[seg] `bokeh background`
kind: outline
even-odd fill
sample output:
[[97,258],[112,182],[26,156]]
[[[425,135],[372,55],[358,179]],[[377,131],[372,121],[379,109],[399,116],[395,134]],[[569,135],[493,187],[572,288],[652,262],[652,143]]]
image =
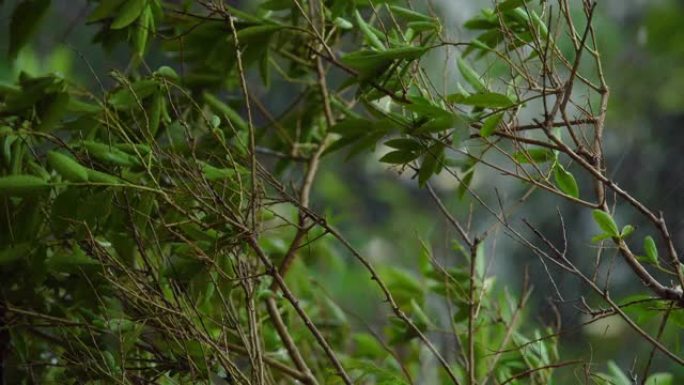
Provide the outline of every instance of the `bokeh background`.
[[[672,0],[604,0],[599,2],[595,19],[611,95],[605,141],[608,170],[615,180],[650,207],[665,212],[676,245],[684,245],[684,50],[684,2]],[[431,245],[436,256],[447,263],[458,263],[451,244],[455,236],[425,191],[418,189],[416,182],[377,162],[383,150],[379,148],[374,155],[345,161],[343,154],[324,159],[311,203],[346,233],[351,241],[378,265],[389,264],[417,268],[422,240]],[[637,356],[644,357],[648,351],[646,344],[637,344],[637,336],[619,322],[609,321],[588,327],[576,327],[583,320],[576,308],[578,299],[591,294],[576,279],[550,269],[566,302],[555,301],[548,277],[536,256],[501,233],[488,246],[489,273],[514,292],[519,289],[524,271],[528,269],[535,290],[528,316],[531,327],[553,324],[556,316],[550,304],[554,301],[563,317],[562,349],[566,359],[591,352],[593,360],[600,363],[612,358],[624,368],[629,368]],[[22,51],[14,63],[7,59],[9,15],[17,1],[0,1],[0,81],[13,82],[21,70],[34,75],[49,72],[59,72],[94,90],[112,83],[107,74],[111,69],[127,70],[129,53],[125,46],[110,47],[106,50],[91,41],[97,27],[85,25],[84,20],[92,6],[83,0],[55,0],[32,45]],[[348,260],[311,254],[306,261],[317,268],[311,283],[321,283],[342,308],[371,325],[375,322],[377,298],[370,297],[368,275]],[[590,267],[594,260],[589,239],[596,232],[588,210],[580,210],[546,194],[534,194],[511,220],[529,219],[558,239],[558,207],[566,220],[573,259],[581,266]],[[490,1],[458,0],[432,0],[432,7],[443,22],[448,34],[461,41],[469,35],[460,26]],[[494,218],[480,212],[470,199],[458,199],[454,179],[444,175],[435,181],[435,187],[454,212],[464,219],[473,207],[473,227],[483,229],[494,223]],[[506,199],[520,194],[521,189],[491,173],[481,173],[473,186],[486,197],[493,197],[496,188]],[[613,294],[618,298],[643,291],[641,285],[617,259],[612,274]],[[262,97],[273,110],[283,109],[291,94],[276,83],[268,90],[263,90]],[[649,226],[634,212],[621,204],[615,213],[618,223],[633,223],[639,234],[646,234]],[[655,371],[669,370],[684,378],[684,370],[656,356]],[[164,57],[151,55],[148,65],[153,69],[164,62]],[[426,66],[442,64],[443,58],[436,56]],[[413,1],[414,6],[423,7],[422,1]],[[244,1],[240,6],[253,6]]]

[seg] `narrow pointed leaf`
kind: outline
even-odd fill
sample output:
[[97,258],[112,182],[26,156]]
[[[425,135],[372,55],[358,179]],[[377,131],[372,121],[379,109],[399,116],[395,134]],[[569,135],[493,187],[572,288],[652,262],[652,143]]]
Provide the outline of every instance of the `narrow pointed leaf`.
[[379,38],[372,30],[372,29],[365,21],[357,9],[354,14],[356,21],[366,40],[370,46],[377,49],[381,51],[385,50],[385,46]]
[[468,105],[485,108],[505,108],[513,106],[515,102],[505,95],[492,92],[479,92],[464,97],[460,94],[448,95],[447,100],[454,103]]
[[461,74],[467,83],[471,85],[473,88],[479,92],[487,92],[486,86],[484,82],[481,78],[469,64],[461,58],[457,58],[457,63],[459,70]]
[[522,164],[531,163],[537,164],[547,162],[554,159],[554,154],[551,150],[543,148],[534,148],[524,151],[518,151],[513,154],[513,158],[518,162]]

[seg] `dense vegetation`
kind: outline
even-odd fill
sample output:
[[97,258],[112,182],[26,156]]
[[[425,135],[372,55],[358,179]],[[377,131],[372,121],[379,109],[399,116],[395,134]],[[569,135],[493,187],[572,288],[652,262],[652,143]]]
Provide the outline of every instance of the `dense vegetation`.
[[[595,2],[501,0],[465,23],[463,36],[452,36],[428,2],[321,0],[271,0],[237,6],[220,1],[92,0],[85,22],[98,28],[92,39],[111,51],[126,45],[128,63],[120,68],[92,68],[92,85],[56,73],[20,74],[14,83],[0,83],[0,280],[0,340],[5,384],[483,384],[676,384],[673,374],[652,371],[654,359],[681,367],[681,327],[684,323],[684,270],[665,218],[615,182],[605,162],[603,140],[609,93],[599,50],[600,30],[594,28]],[[377,161],[401,175],[396,188],[408,183],[423,190],[439,220],[452,228],[454,237],[447,249],[421,239],[413,270],[376,257],[355,247],[325,208],[311,203],[322,158],[347,159],[377,154]],[[564,332],[561,313],[549,306],[554,322],[544,323],[528,315],[527,306],[534,286],[523,273],[515,290],[497,281],[492,271],[506,250],[496,248],[500,234],[530,250],[547,272],[552,294],[559,303],[572,302],[590,324],[620,317],[649,352],[631,367],[622,369],[612,361],[595,363],[589,349],[577,357],[564,357],[558,339]],[[516,215],[530,197],[542,194],[570,203],[594,218],[594,237],[568,246],[570,235],[560,209],[556,215],[560,235]],[[14,3],[9,26],[8,57],[13,61],[30,42],[52,4],[49,0],[24,0]],[[329,286],[348,273],[358,282],[341,287],[376,309],[372,321],[336,301]],[[613,296],[611,274],[615,265],[626,266],[635,295]],[[577,299],[556,283],[567,275],[594,293]],[[613,217],[616,207],[632,211],[651,225],[638,229]],[[506,179],[511,189],[504,194],[476,184],[477,179]],[[436,180],[450,179],[457,187],[445,198]],[[447,200],[455,196],[462,203],[454,210]]]

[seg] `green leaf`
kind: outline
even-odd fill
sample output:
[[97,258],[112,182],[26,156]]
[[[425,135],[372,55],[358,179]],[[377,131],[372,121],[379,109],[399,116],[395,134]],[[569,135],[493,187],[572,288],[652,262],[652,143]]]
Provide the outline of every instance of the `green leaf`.
[[139,160],[135,157],[115,147],[106,144],[89,141],[83,141],[83,146],[92,157],[98,160],[111,165],[128,167],[137,166],[140,164]]
[[66,111],[73,112],[89,114],[97,113],[101,111],[101,107],[99,105],[90,103],[88,102],[70,97],[68,105],[66,107]]
[[518,162],[522,164],[531,163],[537,164],[546,162],[555,159],[555,156],[552,150],[542,148],[527,149],[529,150],[515,152],[512,157]]
[[411,301],[415,301],[419,304],[424,303],[425,289],[424,285],[413,275],[405,270],[390,266],[385,269],[381,270],[380,274],[382,278],[386,283],[388,288],[399,305],[402,306],[410,305]]
[[50,0],[22,0],[16,7],[12,13],[9,30],[9,45],[8,56],[12,59],[16,57],[19,51],[25,46],[35,33],[41,24],[40,22],[50,4]]
[[460,301],[455,303],[456,306],[455,306],[457,310],[453,315],[452,321],[456,324],[458,324],[462,323],[468,319],[469,315],[469,307],[467,303],[462,301]]
[[115,30],[125,28],[136,20],[142,13],[144,9],[147,4],[147,0],[127,0],[122,6],[116,18],[115,18],[110,26],[110,28]]
[[248,124],[239,114],[239,113],[218,98],[214,95],[205,91],[202,96],[204,101],[214,113],[224,117],[228,120],[235,126],[234,128],[238,131],[244,132],[248,131]]
[[657,247],[655,241],[650,235],[645,237],[643,243],[643,247],[645,254],[647,262],[657,265],[659,260],[659,255]]
[[654,373],[645,381],[644,385],[673,385],[674,378],[672,374],[668,373]]
[[440,115],[430,119],[426,122],[422,124],[417,128],[413,132],[414,135],[419,135],[423,134],[441,132],[445,130],[453,128],[459,121],[459,117],[457,115],[450,114],[446,115]]
[[[399,369],[394,368],[394,365],[379,366],[371,361],[365,360],[356,360],[350,358],[348,366],[356,373],[360,374],[359,378],[365,379],[370,378],[374,378],[373,384],[382,385],[407,385]],[[406,330],[405,325],[392,325],[393,329],[400,334],[390,337],[390,344],[406,342],[415,337],[414,334]],[[385,351],[385,357],[388,355]],[[389,370],[387,367],[393,367]],[[398,320],[399,323],[403,322]]]
[[283,26],[276,24],[269,23],[243,28],[237,32],[238,41],[243,45],[248,43],[255,42],[263,42],[265,38],[267,40],[276,32],[284,28]]
[[26,243],[22,243],[10,246],[5,246],[0,252],[0,266],[4,266],[12,263],[20,259],[25,256],[28,256],[34,248],[34,245],[31,241]]
[[415,47],[411,46],[407,47],[394,48],[381,51],[363,50],[350,53],[342,56],[341,61],[346,65],[357,71],[362,75],[368,76],[373,75],[391,65],[394,60],[415,60],[421,57],[430,47]]
[[87,169],[88,177],[89,182],[97,183],[110,184],[117,185],[123,183],[120,179],[115,176],[106,173],[91,169]]
[[80,164],[74,159],[64,154],[50,150],[47,155],[47,160],[51,167],[54,169],[68,181],[79,182],[84,182],[88,181],[88,174],[87,169]]
[[48,182],[41,178],[31,175],[10,175],[8,176],[0,177],[0,196],[26,196],[47,190],[50,186]]
[[478,16],[465,22],[464,27],[471,30],[488,30],[495,29],[499,27],[499,23],[496,19],[492,19],[484,18]]
[[614,220],[610,214],[598,209],[596,209],[591,212],[595,221],[604,232],[608,234],[612,237],[619,237],[620,235],[618,228]]
[[475,255],[476,260],[475,261],[476,273],[479,278],[484,278],[486,266],[487,266],[485,253],[485,242],[478,242]]
[[434,22],[435,18],[431,16],[423,14],[407,8],[395,5],[388,5],[392,12],[399,16],[403,19],[407,21],[420,22]]
[[372,132],[366,135],[361,136],[357,142],[350,148],[346,158],[348,160],[362,152],[368,150],[373,151],[378,141],[387,133],[381,130]]
[[328,132],[340,134],[345,137],[349,136],[353,136],[366,133],[370,131],[373,125],[373,122],[367,119],[350,117],[341,121],[330,128]]
[[153,97],[148,111],[149,123],[147,127],[147,133],[148,137],[153,138],[156,136],[162,120],[162,113],[165,106],[165,99],[161,92],[157,92]]
[[99,262],[88,255],[76,244],[74,244],[72,250],[59,250],[50,258],[46,262],[51,271],[61,273],[70,273],[89,268],[99,265]]
[[575,179],[573,175],[565,169],[560,163],[556,163],[554,167],[554,178],[557,186],[562,192],[575,198],[579,198],[579,189]]
[[400,150],[398,151],[393,151],[386,154],[380,159],[380,162],[395,164],[404,164],[413,160],[417,158],[419,155],[418,153],[410,151],[404,151]]
[[341,17],[336,17],[333,22],[338,28],[347,30],[352,29],[353,29],[353,24],[349,21]]
[[479,132],[480,136],[484,138],[488,137],[495,132],[498,126],[501,122],[503,118],[503,112],[491,116],[486,119],[483,123],[481,128]]
[[548,28],[545,22],[541,18],[534,10],[530,10],[530,11],[532,18],[532,24],[538,28],[540,35],[544,38],[548,37]]
[[421,308],[416,301],[412,299],[410,302],[411,308],[411,313],[412,317],[415,321],[415,323],[420,330],[425,331],[429,327],[433,325],[429,318]]
[[436,143],[430,147],[424,156],[423,161],[419,170],[418,175],[418,181],[420,186],[424,186],[431,176],[437,172],[441,167],[442,162],[444,158],[444,144],[440,143]]
[[482,93],[486,93],[487,89],[485,84],[481,78],[468,63],[459,57],[457,60],[457,64],[460,72],[466,81],[477,91]]
[[236,176],[236,170],[228,168],[218,168],[206,163],[202,164],[202,172],[208,181],[225,180],[229,180]]
[[615,362],[611,360],[607,364],[609,370],[612,375],[613,379],[616,381],[615,385],[631,385],[632,381],[624,373]]
[[461,181],[457,190],[457,195],[459,199],[463,199],[471,184],[474,176],[474,171],[475,171],[474,167],[471,167],[465,172],[461,178]]
[[130,109],[138,106],[140,101],[153,94],[157,91],[159,84],[157,80],[149,79],[137,81],[129,85],[125,85],[109,95],[108,101],[115,109],[120,110]]
[[447,100],[461,104],[470,105],[485,108],[505,108],[513,106],[516,103],[507,96],[502,94],[491,92],[481,92],[469,95],[463,98],[460,94],[451,99],[451,95],[447,97]]
[[385,46],[379,38],[373,31],[371,27],[367,24],[361,15],[358,10],[355,10],[354,16],[356,21],[366,40],[370,46],[375,48],[381,51],[385,50]]
[[153,151],[147,144],[137,143],[119,143],[114,145],[118,149],[122,150],[132,155],[137,155],[139,154],[144,155],[148,155]]
[[145,53],[147,45],[148,39],[149,34],[154,27],[154,19],[151,8],[150,6],[146,6],[140,16],[137,24],[135,29],[135,33],[133,37],[133,44],[139,57],[142,57]]
[[172,68],[168,66],[164,65],[165,66],[160,66],[155,72],[155,74],[168,80],[177,81],[180,79],[178,73]]
[[612,238],[612,235],[611,235],[607,233],[602,233],[600,234],[595,236],[591,238],[591,242],[593,243],[597,243],[602,241],[606,239]]
[[355,346],[354,353],[354,357],[361,357],[376,358],[385,356],[387,354],[385,350],[382,346],[378,341],[377,338],[370,334],[366,333],[355,333],[352,337]]
[[423,239],[419,239],[421,246],[421,251],[418,258],[418,264],[420,268],[420,272],[424,275],[432,274],[435,270],[432,263],[433,259],[432,253],[431,246],[426,243]]
[[441,104],[421,96],[411,95],[409,99],[411,103],[401,106],[406,109],[414,112],[427,118],[450,117],[454,116],[453,111],[445,109]]
[[625,238],[633,233],[635,229],[634,226],[628,224],[623,227],[620,234],[620,237],[624,239]]
[[417,141],[413,139],[403,138],[399,138],[397,139],[393,139],[385,142],[384,144],[389,147],[401,150],[417,151],[424,147]]
[[437,31],[440,27],[439,23],[435,20],[436,21],[415,21],[407,23],[407,27],[416,32],[431,31]]

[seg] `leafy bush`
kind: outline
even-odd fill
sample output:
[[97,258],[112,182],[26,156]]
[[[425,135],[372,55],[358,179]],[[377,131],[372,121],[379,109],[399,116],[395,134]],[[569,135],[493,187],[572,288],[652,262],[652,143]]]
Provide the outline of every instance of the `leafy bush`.
[[[130,48],[130,63],[93,88],[56,73],[20,74],[15,83],[0,84],[0,204],[0,272],[3,284],[0,320],[8,342],[3,359],[4,383],[261,384],[283,383],[456,384],[549,384],[578,379],[556,373],[570,367],[585,384],[673,384],[673,375],[649,372],[655,352],[680,365],[679,344],[659,342],[664,335],[677,342],[684,301],[681,286],[664,284],[666,277],[684,283],[678,255],[663,218],[613,182],[603,160],[602,139],[608,96],[592,21],[596,4],[562,1],[556,6],[521,0],[501,1],[465,23],[471,40],[450,41],[436,12],[395,2],[272,0],[237,7],[214,1],[94,0],[87,21],[100,28],[92,39],[109,49],[123,42]],[[341,152],[346,158],[368,155],[378,147],[387,151],[378,159],[425,190],[457,235],[446,260],[424,242],[418,272],[380,263],[355,248],[333,221],[311,207],[310,196],[321,159]],[[612,362],[596,370],[587,356],[565,360],[559,352],[560,325],[535,327],[526,310],[532,290],[526,277],[517,296],[496,281],[489,268],[494,261],[493,234],[500,230],[562,273],[575,277],[596,295],[581,303],[590,323],[612,316],[622,317],[652,351],[638,371],[627,373]],[[564,223],[561,242],[534,224],[513,219],[516,208],[533,193],[555,195],[594,214],[596,263],[588,269],[577,251],[568,249]],[[362,285],[376,304],[382,321],[365,329],[319,285],[309,281],[314,267],[303,260],[302,250],[343,266],[347,254],[364,270]],[[11,17],[9,56],[15,58],[32,39],[50,0],[22,0]],[[432,182],[446,175],[458,181],[458,197],[481,205],[477,214],[494,218],[490,228],[480,232],[442,201]],[[609,290],[610,262],[600,255],[609,248],[620,254],[644,293],[624,300],[614,299]],[[527,191],[495,209],[474,182],[483,177],[512,178]],[[617,226],[611,204],[632,207],[653,223],[652,235],[644,234],[642,247],[631,225]],[[447,62],[440,73],[424,64],[440,54]],[[270,92],[288,100],[272,106],[259,101]],[[652,318],[662,314],[654,333]]]

